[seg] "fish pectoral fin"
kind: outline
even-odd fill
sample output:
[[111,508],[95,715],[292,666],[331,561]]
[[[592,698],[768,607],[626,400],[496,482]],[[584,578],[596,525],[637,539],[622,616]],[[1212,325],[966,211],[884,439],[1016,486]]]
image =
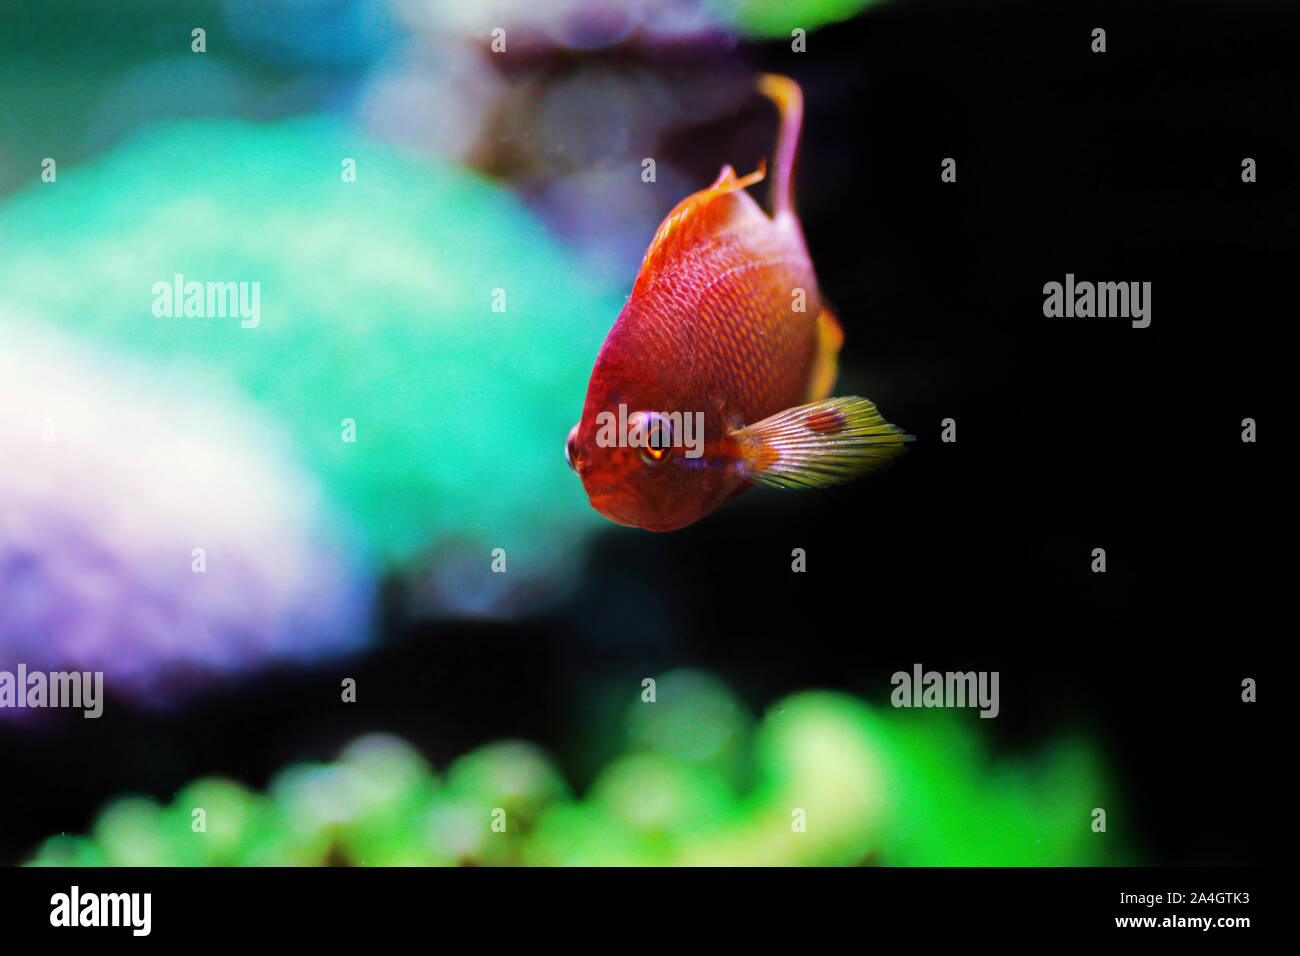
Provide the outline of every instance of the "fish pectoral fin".
[[750,482],[780,488],[818,488],[841,483],[885,468],[915,437],[883,419],[873,403],[864,397],[849,396],[831,398],[785,410],[756,423],[732,432],[732,437],[739,444],[743,474]]

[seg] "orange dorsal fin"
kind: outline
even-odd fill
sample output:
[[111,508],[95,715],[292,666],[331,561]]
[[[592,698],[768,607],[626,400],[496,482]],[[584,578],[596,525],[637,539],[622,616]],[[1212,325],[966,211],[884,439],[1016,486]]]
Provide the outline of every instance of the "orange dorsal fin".
[[[736,193],[766,178],[766,161],[761,161],[756,172],[738,178],[730,165],[725,165],[712,185],[689,196],[677,204],[658,229],[646,253],[632,293],[646,289],[678,256],[689,252],[692,246],[719,232],[747,212],[761,216],[760,208],[752,202],[737,201]],[[777,105],[780,116],[780,127],[774,157],[774,174],[769,194],[773,218],[787,225],[795,222],[793,185],[803,118],[803,97],[799,85],[789,78],[772,74],[759,76],[757,89]]]
[[678,203],[659,227],[645,255],[641,269],[633,289],[634,294],[663,270],[681,250],[726,224],[735,207],[728,199],[732,194],[762,181],[765,176],[765,163],[760,162],[758,169],[745,177],[737,177],[731,165],[725,165],[712,185],[689,196]]

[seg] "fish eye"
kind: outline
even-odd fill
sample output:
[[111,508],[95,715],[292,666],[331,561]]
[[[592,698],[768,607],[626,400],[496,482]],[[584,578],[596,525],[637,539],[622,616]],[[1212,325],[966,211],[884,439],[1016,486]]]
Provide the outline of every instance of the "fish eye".
[[641,457],[644,462],[651,465],[658,464],[672,456],[673,438],[671,423],[661,415],[652,412],[646,414],[645,430],[647,437],[646,443],[640,450]]
[[566,462],[575,474],[579,474],[580,459],[577,453],[576,443],[579,426],[575,424],[568,434],[565,445],[565,458]]

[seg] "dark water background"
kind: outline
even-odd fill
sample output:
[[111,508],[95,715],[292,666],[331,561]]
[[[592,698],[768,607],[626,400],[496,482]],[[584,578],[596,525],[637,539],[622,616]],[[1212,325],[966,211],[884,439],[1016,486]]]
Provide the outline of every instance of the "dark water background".
[[[383,647],[352,668],[368,699],[343,719],[322,717],[312,703],[339,671],[275,673],[176,713],[28,727],[0,773],[0,860],[21,859],[49,832],[86,830],[104,799],[127,790],[168,797],[195,776],[224,772],[260,787],[287,760],[331,757],[343,742],[370,728],[400,732],[440,765],[480,743],[521,735],[549,748],[580,787],[613,755],[623,705],[604,689],[686,665],[722,676],[756,709],[799,687],[839,687],[883,702],[891,672],[913,666],[1001,671],[1002,714],[990,730],[1000,751],[1032,751],[1067,730],[1082,729],[1100,741],[1139,821],[1140,849],[1151,862],[1258,863],[1269,824],[1257,808],[1281,758],[1270,719],[1285,689],[1268,680],[1289,622],[1271,606],[1292,545],[1275,502],[1288,474],[1274,451],[1286,437],[1280,397],[1291,377],[1283,342],[1295,320],[1297,19],[1276,8],[1184,4],[1086,13],[1082,5],[907,3],[812,34],[819,55],[800,60],[782,43],[741,45],[732,65],[789,72],[804,85],[808,111],[798,199],[815,265],[847,332],[840,392],[864,392],[919,441],[892,472],[859,485],[795,497],[760,490],[688,530],[661,537],[614,528],[593,549],[580,594],[560,610],[527,622],[392,628]],[[1043,318],[1042,285],[1076,278],[1153,283],[1152,324]],[[766,150],[771,130],[755,112],[682,141],[703,182],[725,161],[744,171]],[[1240,680],[1260,678],[1262,703],[1240,704]],[[790,575],[791,548],[807,549],[810,574]],[[1109,52],[1089,53],[1091,27],[1107,28]],[[1238,440],[1243,417],[1259,420],[1259,444]],[[958,183],[939,183],[939,161],[957,158]],[[1090,574],[1091,548],[1107,549],[1108,573]],[[958,443],[939,442],[940,420],[957,419]],[[1259,183],[1242,184],[1239,163],[1256,158]]]

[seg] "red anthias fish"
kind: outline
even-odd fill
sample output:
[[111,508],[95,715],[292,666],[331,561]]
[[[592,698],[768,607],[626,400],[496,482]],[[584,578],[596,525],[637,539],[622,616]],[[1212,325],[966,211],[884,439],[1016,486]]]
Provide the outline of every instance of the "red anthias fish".
[[725,165],[713,185],[682,200],[656,231],[628,300],[597,356],[580,422],[569,432],[565,454],[596,510],[614,522],[660,532],[686,527],[756,483],[785,488],[829,486],[878,469],[900,454],[912,437],[883,419],[869,400],[854,396],[829,398],[844,334],[822,298],[793,204],[793,178],[803,113],[802,92],[793,80],[768,74],[759,80],[759,89],[779,106],[781,122],[772,186],[773,215],[768,216],[744,189],[764,179],[764,168],[740,179]]

